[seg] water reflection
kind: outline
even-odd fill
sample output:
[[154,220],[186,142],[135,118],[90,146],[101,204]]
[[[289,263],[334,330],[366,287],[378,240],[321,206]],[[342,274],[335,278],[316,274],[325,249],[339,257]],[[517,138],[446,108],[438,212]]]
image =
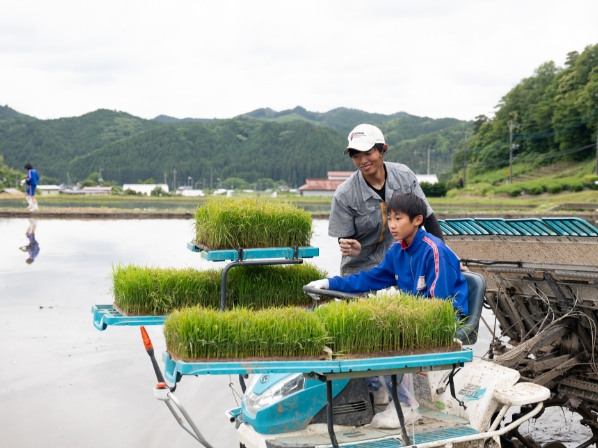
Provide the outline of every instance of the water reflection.
[[27,264],[31,264],[34,262],[40,251],[39,243],[36,239],[35,233],[37,228],[37,219],[30,218],[28,227],[25,234],[29,240],[29,245],[20,247],[20,250],[28,253],[29,257],[26,261]]

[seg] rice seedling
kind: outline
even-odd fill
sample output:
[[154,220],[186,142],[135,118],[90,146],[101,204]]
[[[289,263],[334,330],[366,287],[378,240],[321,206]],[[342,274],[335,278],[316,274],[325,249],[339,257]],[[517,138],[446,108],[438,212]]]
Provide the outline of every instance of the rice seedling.
[[[124,312],[131,315],[165,315],[176,309],[198,305],[209,308],[216,308],[220,307],[221,281],[222,269],[205,270],[161,268],[118,265],[112,269],[112,291],[116,305]],[[227,307],[240,306],[259,309],[270,306],[302,306],[311,304],[311,298],[302,292],[302,286],[314,280],[326,277],[327,273],[308,263],[298,265],[278,266],[258,266],[236,267],[229,271],[227,282]]]
[[456,318],[456,313],[450,301],[437,299],[423,300],[415,295],[398,294],[378,295],[364,300],[340,302],[331,302],[318,308],[315,313],[323,322],[331,339],[331,347],[335,353],[366,354],[379,352],[408,351],[452,346],[457,329],[462,325]]
[[343,302],[330,302],[320,307],[314,312],[293,308],[269,308],[255,311],[245,307],[239,307],[223,312],[213,309],[198,307],[176,311],[167,318],[164,329],[168,352],[177,357],[187,359],[238,359],[251,357],[264,358],[288,357],[293,358],[321,356],[325,345],[331,347],[337,354],[349,356],[353,355],[386,356],[399,352],[425,351],[454,346],[453,338],[461,323],[456,320],[456,314],[450,301],[438,300],[423,300],[416,296],[398,295],[375,296],[366,300]]
[[309,246],[312,234],[312,224],[311,215],[307,212],[287,203],[246,197],[247,198],[212,198],[196,210],[195,217],[195,224],[196,242],[214,250],[221,249],[242,248]]
[[295,308],[272,308],[256,311],[241,307],[222,312],[214,309],[195,307],[188,309],[176,311],[167,318],[164,328],[165,338],[169,352],[174,356],[185,359],[228,359],[288,357],[311,357],[321,355],[328,338],[323,324],[314,313]]

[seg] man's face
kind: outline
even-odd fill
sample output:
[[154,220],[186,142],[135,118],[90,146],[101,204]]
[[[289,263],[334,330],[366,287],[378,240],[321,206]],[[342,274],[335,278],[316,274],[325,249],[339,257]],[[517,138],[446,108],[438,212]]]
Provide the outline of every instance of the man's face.
[[359,152],[351,157],[353,162],[357,169],[365,175],[373,174],[377,172],[383,165],[383,158],[381,152],[374,148],[373,148],[368,151],[364,152]]
[[391,233],[395,241],[403,240],[409,245],[417,232],[423,220],[422,214],[417,216],[410,222],[409,216],[401,212],[390,211],[388,214],[388,225]]

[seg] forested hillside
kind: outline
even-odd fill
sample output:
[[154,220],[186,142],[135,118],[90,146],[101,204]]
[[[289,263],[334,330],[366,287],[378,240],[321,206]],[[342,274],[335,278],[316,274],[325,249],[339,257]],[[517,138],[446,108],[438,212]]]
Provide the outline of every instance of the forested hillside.
[[[28,117],[21,119],[16,111],[3,112],[11,118],[7,120],[0,117],[0,155],[3,155],[6,164],[20,169],[25,163],[29,162],[39,169],[42,175],[66,180],[69,162],[78,156],[84,155],[107,144],[145,131],[161,125],[156,122],[135,117],[126,113],[106,110],[100,110],[77,117],[48,120],[39,120]],[[85,178],[88,173],[73,173],[76,177]]]
[[306,177],[321,177],[326,175],[326,170],[350,169],[350,161],[341,155],[345,139],[341,134],[331,129],[320,127],[297,121],[286,123],[260,122],[255,120],[238,120],[223,120],[213,124],[192,124],[162,127],[144,133],[106,146],[87,155],[75,159],[68,165],[72,173],[86,173],[94,171],[94,167],[103,166],[105,177],[123,182],[128,179],[143,179],[150,177],[162,181],[166,172],[170,183],[175,169],[178,177],[184,184],[190,176],[196,182],[204,178],[209,186],[211,171],[214,179],[236,177],[253,183],[261,178],[284,180],[291,185],[301,185]]
[[125,183],[150,178],[163,182],[165,172],[170,185],[176,168],[178,182],[185,184],[190,176],[196,183],[205,179],[207,187],[210,179],[240,178],[252,183],[261,178],[282,180],[293,186],[301,186],[307,177],[325,177],[327,171],[353,169],[350,159],[342,154],[349,131],[359,123],[372,123],[382,128],[390,148],[387,160],[406,163],[419,172],[427,171],[427,149],[431,148],[431,171],[438,173],[449,170],[452,151],[471,130],[471,123],[450,119],[433,119],[413,116],[402,112],[390,115],[374,114],[352,109],[340,108],[324,113],[310,112],[300,107],[278,113],[270,109],[260,109],[233,119],[221,120],[187,118],[179,119],[163,115],[147,121],[122,112],[99,110],[82,116],[55,120],[38,120],[5,107],[0,109],[0,155],[4,155],[6,165],[19,168],[29,161],[45,176],[65,181],[68,171],[71,180],[81,180],[102,168],[104,179]]
[[[564,68],[557,67],[552,61],[540,66],[531,77],[525,78],[501,99],[494,117],[478,116],[474,124],[474,133],[467,146],[467,162],[469,173],[474,174],[509,166],[510,122],[513,128],[514,163],[525,162],[532,167],[561,160],[581,161],[594,157],[598,115],[598,44],[586,48],[581,54],[574,52],[569,53]],[[461,148],[454,156],[453,173],[461,174],[464,162],[464,152]]]

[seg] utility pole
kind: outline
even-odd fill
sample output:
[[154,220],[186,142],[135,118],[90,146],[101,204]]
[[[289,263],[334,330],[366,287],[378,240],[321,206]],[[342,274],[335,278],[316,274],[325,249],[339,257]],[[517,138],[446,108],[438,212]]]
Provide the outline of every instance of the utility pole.
[[430,154],[432,151],[430,147],[428,147],[427,154],[427,173],[429,176],[430,172]]
[[67,187],[70,187],[70,174],[67,170]]
[[168,173],[164,172],[164,184],[167,185],[167,174]]
[[173,169],[173,192],[177,193],[176,192],[176,173],[177,173],[176,169]]
[[467,160],[467,145],[468,141],[466,138],[464,141],[464,169],[463,184],[463,188],[466,188],[466,180]]
[[513,129],[519,127],[519,125],[514,125],[512,120],[510,120],[509,125],[510,138],[509,155],[509,184],[512,184],[512,177],[513,171],[512,167],[513,157],[513,150],[518,148],[518,145],[514,145],[513,142]]
[[213,169],[211,166],[210,171],[210,190],[213,190],[213,184],[212,186],[213,176]]

